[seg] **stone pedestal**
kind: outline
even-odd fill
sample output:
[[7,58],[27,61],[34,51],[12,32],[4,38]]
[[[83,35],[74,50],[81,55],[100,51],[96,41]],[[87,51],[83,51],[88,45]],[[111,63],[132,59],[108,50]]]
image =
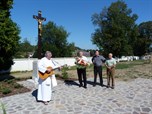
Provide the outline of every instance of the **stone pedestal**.
[[36,86],[38,83],[38,60],[35,61],[33,61],[33,73],[32,78],[34,81]]

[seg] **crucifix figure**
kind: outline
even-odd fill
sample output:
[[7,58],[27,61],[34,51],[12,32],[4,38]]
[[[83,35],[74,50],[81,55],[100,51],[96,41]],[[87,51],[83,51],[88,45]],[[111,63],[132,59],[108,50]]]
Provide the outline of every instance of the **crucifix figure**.
[[37,20],[38,22],[38,59],[41,59],[41,43],[42,29],[42,22],[47,20],[45,19],[47,18],[42,17],[42,14],[40,10],[38,13],[38,16],[34,15],[33,14],[33,18]]

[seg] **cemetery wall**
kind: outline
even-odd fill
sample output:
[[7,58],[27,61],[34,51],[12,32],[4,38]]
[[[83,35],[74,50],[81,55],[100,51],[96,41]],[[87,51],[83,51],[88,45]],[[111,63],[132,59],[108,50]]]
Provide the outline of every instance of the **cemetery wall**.
[[[33,63],[34,61],[38,61],[38,59],[28,58],[24,58],[26,59],[14,59],[14,63],[9,71],[11,72],[24,71],[32,71],[33,69]],[[63,65],[67,64],[69,66],[74,66],[75,65],[74,61],[75,63],[75,58],[71,57],[72,58],[53,58],[53,60],[57,63],[61,65]],[[87,58],[89,59],[89,62],[91,62],[91,57]]]

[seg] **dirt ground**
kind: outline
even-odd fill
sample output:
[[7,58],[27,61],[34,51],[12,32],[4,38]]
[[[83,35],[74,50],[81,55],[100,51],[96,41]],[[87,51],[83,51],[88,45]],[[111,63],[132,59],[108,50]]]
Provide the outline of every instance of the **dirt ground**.
[[[141,77],[142,78],[152,78],[152,64],[146,64],[142,65],[138,65],[131,68],[121,69],[117,69],[115,73],[115,77],[121,79],[126,80],[128,79]],[[76,73],[77,74],[76,70],[71,70],[67,72],[69,73],[68,74],[73,77],[77,78],[77,77]],[[87,76],[89,77],[93,77],[93,70],[89,69],[87,71]],[[104,68],[103,73],[103,77],[106,78],[106,71]]]
[[[145,64],[141,65],[137,65],[130,68],[122,69],[117,69],[115,75],[115,77],[121,79],[126,80],[134,78],[142,77],[143,78],[152,78],[152,64]],[[32,73],[34,72],[30,71],[32,72],[25,72],[11,73],[10,75],[16,78],[30,78],[32,77]],[[74,78],[77,79],[77,71],[75,70],[68,70],[67,73],[68,71],[68,75],[70,78]],[[87,69],[87,77],[93,77],[93,69]],[[107,78],[106,77],[106,71],[104,68],[103,73],[103,77]],[[55,72],[60,75],[61,75],[61,72]]]

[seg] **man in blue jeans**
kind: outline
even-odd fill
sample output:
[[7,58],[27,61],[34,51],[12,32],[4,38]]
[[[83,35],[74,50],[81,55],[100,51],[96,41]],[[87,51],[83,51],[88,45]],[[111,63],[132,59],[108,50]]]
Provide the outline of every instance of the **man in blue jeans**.
[[93,85],[95,88],[96,84],[97,74],[99,74],[100,84],[103,88],[103,84],[102,71],[102,65],[106,60],[103,56],[99,55],[99,51],[98,50],[95,52],[95,56],[93,56],[92,61],[92,62],[94,65],[94,84]]

